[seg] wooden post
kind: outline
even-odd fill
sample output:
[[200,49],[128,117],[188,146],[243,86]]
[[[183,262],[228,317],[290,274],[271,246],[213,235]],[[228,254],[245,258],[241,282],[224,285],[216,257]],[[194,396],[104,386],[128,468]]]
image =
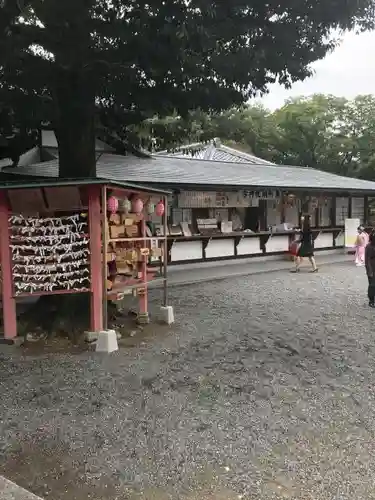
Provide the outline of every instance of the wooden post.
[[330,218],[331,218],[330,222],[330,226],[332,227],[336,227],[337,225],[336,220],[337,218],[336,213],[337,215],[336,209],[337,211],[337,196],[335,195],[334,194],[331,198],[331,209]]
[[280,191],[281,200],[281,204],[280,217],[280,222],[281,224],[285,223],[285,196],[286,196],[285,192]]
[[[141,279],[143,283],[143,289],[139,290],[139,306],[138,323],[143,324],[149,324],[148,301],[148,281],[147,270],[148,258],[144,257],[142,258],[141,269]],[[144,248],[148,247],[146,239],[146,224],[143,216],[141,223],[142,238],[145,238],[142,243]]]
[[[92,332],[99,332],[103,330],[103,310],[102,306],[103,296],[102,261],[101,221],[100,190],[100,185],[94,185],[88,187],[88,206],[89,226],[90,248],[90,274],[91,286],[90,309],[90,328]],[[105,252],[102,253],[105,257]]]
[[163,232],[164,236],[163,245],[163,276],[164,280],[163,285],[163,306],[166,307],[168,302],[168,295],[167,274],[168,252],[168,241],[167,237],[168,221],[168,199],[165,195],[163,199],[165,209],[163,216]]
[[268,221],[267,223],[268,215],[268,200],[266,199],[264,200],[260,200],[259,207],[259,220],[260,224],[259,231],[268,231]]
[[4,335],[5,339],[14,339],[17,335],[16,301],[13,296],[12,267],[12,259],[10,245],[9,228],[9,224],[8,220],[9,216],[8,206],[5,191],[1,189],[0,194],[0,259],[2,271],[2,299],[3,309]]
[[108,273],[107,258],[107,252],[108,246],[106,226],[107,224],[107,186],[103,186],[101,190],[101,225],[102,237],[101,239],[103,255],[102,262],[102,289],[103,291],[101,309],[102,307],[103,325],[103,329],[106,330],[108,329],[108,308],[107,285],[107,277]]

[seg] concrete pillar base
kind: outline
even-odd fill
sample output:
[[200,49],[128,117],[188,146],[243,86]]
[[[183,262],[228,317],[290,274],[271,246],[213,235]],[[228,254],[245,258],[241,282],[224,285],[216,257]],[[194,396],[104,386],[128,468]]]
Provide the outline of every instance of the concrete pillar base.
[[174,317],[174,310],[172,306],[162,306],[160,309],[160,311],[161,321],[169,325],[173,324],[175,320]]
[[15,336],[17,337],[10,338],[6,338],[2,336],[1,338],[0,336],[0,346],[1,344],[6,345],[13,345],[19,347],[24,344],[25,340],[25,337]]
[[150,320],[149,313],[147,312],[143,313],[138,313],[137,318],[137,323],[141,325],[145,325],[150,323]]
[[99,332],[97,341],[96,346],[96,352],[110,353],[118,350],[118,346],[117,335],[114,330],[107,330]]
[[84,333],[84,338],[86,342],[91,343],[97,341],[99,336],[99,332],[94,332],[88,331]]

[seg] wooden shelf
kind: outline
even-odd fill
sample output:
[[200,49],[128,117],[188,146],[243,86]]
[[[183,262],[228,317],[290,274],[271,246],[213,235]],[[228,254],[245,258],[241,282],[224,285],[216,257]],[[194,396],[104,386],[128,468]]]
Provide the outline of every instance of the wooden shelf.
[[157,283],[161,283],[166,281],[166,279],[162,277],[158,277],[158,278],[153,279],[146,282],[138,281],[137,279],[137,283],[130,284],[123,284],[115,285],[112,289],[107,291],[107,298],[120,295],[126,291],[135,289],[140,288],[144,288],[147,286]]
[[[209,235],[203,235],[197,234],[190,236],[174,236],[168,235],[167,239],[172,242],[201,241],[199,240],[229,239],[234,238],[239,239],[244,238],[269,237],[288,236],[292,236],[299,232],[296,230],[290,230],[288,231],[278,231],[272,232],[266,231],[256,232],[256,233],[237,231],[239,232],[213,234]],[[311,229],[313,233],[319,232],[326,233],[333,232],[337,230],[343,230],[343,228],[333,228],[325,227],[323,228],[313,228]]]
[[110,243],[115,242],[123,242],[142,241],[146,241],[157,240],[159,241],[164,240],[168,237],[146,237],[142,238],[142,237],[133,238],[129,237],[130,238],[111,238],[107,241]]

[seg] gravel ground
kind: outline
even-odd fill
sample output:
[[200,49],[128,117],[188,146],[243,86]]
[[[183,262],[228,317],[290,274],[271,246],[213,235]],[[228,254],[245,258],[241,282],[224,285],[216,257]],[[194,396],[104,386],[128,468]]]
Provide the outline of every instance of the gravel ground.
[[375,369],[374,310],[367,309],[365,273],[349,265],[342,264],[324,269],[318,275],[278,272],[172,289],[177,323],[167,335],[165,330],[142,343],[109,356],[101,356],[94,353],[22,355],[22,351],[3,347],[0,353],[1,382],[0,387],[0,473],[43,497],[58,500],[108,499],[161,500],[230,500],[234,499],[363,500],[375,499]]

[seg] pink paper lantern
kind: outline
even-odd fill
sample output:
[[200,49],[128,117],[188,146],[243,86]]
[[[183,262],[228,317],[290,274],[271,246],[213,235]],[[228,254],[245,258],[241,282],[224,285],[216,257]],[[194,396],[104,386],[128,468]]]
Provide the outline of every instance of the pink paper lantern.
[[161,201],[160,200],[156,206],[156,210],[155,212],[157,216],[162,216],[164,214],[165,210],[164,203]]
[[143,201],[139,198],[135,198],[132,202],[132,208],[133,212],[137,214],[141,214],[143,210],[143,205],[144,207]]
[[117,198],[113,196],[111,196],[108,198],[107,205],[108,211],[113,214],[117,212],[119,204]]

